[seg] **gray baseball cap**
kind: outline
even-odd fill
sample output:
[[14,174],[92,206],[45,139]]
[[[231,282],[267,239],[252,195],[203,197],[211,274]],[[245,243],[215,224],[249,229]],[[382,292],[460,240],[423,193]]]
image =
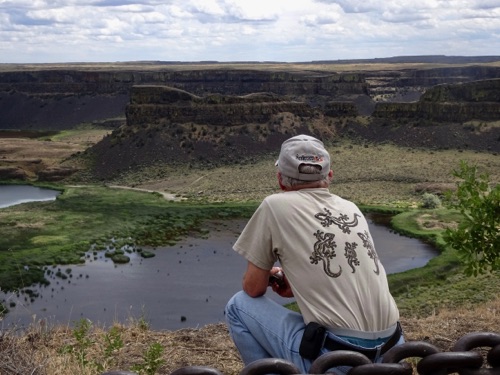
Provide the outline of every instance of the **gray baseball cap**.
[[[323,142],[309,135],[297,135],[283,142],[280,153],[279,158],[276,163],[279,171],[285,176],[304,181],[317,181],[326,178],[330,170],[330,157],[324,146]],[[321,174],[307,174],[299,172],[299,166],[303,164],[317,165],[321,167]]]

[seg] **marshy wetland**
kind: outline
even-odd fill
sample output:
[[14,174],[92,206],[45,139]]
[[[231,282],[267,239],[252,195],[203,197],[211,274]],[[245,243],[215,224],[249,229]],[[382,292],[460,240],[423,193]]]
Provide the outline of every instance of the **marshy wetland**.
[[[197,235],[194,231],[171,246],[138,248],[130,243],[124,245],[112,240],[104,250],[93,244],[84,257],[85,263],[76,265],[52,265],[43,267],[46,282],[22,289],[18,292],[8,292],[2,296],[10,311],[4,318],[4,326],[29,326],[34,317],[60,324],[71,323],[83,318],[109,326],[118,321],[123,323],[130,319],[147,318],[153,329],[176,329],[202,326],[223,321],[223,308],[228,299],[240,288],[241,277],[246,265],[244,259],[232,250],[232,245],[247,222],[244,218],[222,220],[211,220],[201,224],[203,228]],[[372,235],[379,248],[379,256],[388,273],[396,273],[423,266],[438,253],[433,247],[418,240],[398,235],[381,222],[387,215],[369,215]],[[277,300],[282,303],[290,302],[277,296]],[[17,186],[24,194],[27,186]],[[37,188],[30,187],[35,193]]]

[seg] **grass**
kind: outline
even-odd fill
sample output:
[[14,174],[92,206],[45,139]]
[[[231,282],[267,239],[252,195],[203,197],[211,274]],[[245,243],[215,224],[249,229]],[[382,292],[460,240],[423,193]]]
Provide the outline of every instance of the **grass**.
[[0,285],[3,290],[11,290],[43,281],[43,266],[47,265],[80,263],[85,251],[89,250],[92,244],[104,247],[111,244],[112,239],[116,242],[131,242],[138,246],[155,246],[177,241],[181,236],[185,236],[191,231],[200,231],[203,220],[215,218],[231,218],[251,215],[256,206],[251,204],[197,204],[169,202],[157,193],[150,193],[121,189],[113,189],[102,186],[87,186],[83,187],[66,187],[61,195],[53,202],[34,202],[6,208],[0,211]]
[[55,134],[48,136],[40,138],[40,140],[52,141],[57,142],[68,142],[78,144],[86,144],[90,145],[94,144],[103,138],[107,134],[111,133],[111,130],[107,129],[95,129],[91,126],[85,127],[86,126],[81,126],[75,129],[65,130],[60,131]]
[[396,274],[389,275],[389,284],[402,315],[421,317],[430,315],[441,309],[453,309],[460,307],[477,305],[493,299],[500,294],[500,272],[485,273],[476,277],[469,277],[465,275],[459,258],[455,250],[446,245],[442,237],[445,228],[449,226],[455,226],[460,219],[460,215],[455,211],[443,209],[434,210],[413,210],[396,215],[392,221],[392,226],[399,232],[411,237],[415,237],[432,244],[440,250],[440,255],[430,260],[425,267]]
[[[239,63],[224,62],[204,64],[202,63],[183,63],[179,64],[171,63],[167,65],[159,64],[153,64],[145,62],[121,62],[110,63],[106,62],[92,63],[67,63],[61,64],[57,63],[41,64],[4,64],[0,65],[0,71],[14,71],[50,69],[73,69],[99,71],[100,70],[138,70],[151,71],[168,69],[174,71],[193,70],[222,69],[245,69],[270,71],[274,70],[279,71],[315,71],[334,72],[332,73],[347,71],[370,71],[416,69],[426,69],[442,67],[457,66],[456,64],[438,63],[432,63],[428,62],[420,63],[408,63],[366,62],[362,60],[358,61],[353,61],[342,64],[338,63],[318,62],[314,63],[304,62],[298,62],[284,63],[280,62],[260,63],[251,62],[245,63],[237,62]],[[499,66],[500,62],[493,62],[489,63],[482,63],[479,65],[490,66]]]
[[[416,207],[421,203],[422,193],[417,188],[427,188],[454,185],[455,180],[452,176],[452,170],[458,168],[460,160],[466,160],[471,165],[477,165],[479,171],[489,171],[493,182],[500,182],[500,158],[494,154],[469,151],[413,149],[398,147],[391,144],[374,145],[342,140],[327,146],[331,155],[332,167],[334,174],[331,191],[358,204],[394,207]],[[278,191],[274,163],[279,154],[273,153],[246,163],[202,169],[188,167],[181,169],[164,164],[143,168],[140,172],[126,174],[112,183],[147,188],[187,196],[190,200],[223,202],[232,201],[260,201],[267,195]]]

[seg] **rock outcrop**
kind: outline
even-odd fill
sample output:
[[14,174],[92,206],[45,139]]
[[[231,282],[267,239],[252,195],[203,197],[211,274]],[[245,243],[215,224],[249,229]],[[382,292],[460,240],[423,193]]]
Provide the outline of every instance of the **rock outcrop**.
[[[166,68],[161,70],[141,71],[114,70],[108,71],[68,70],[51,69],[47,70],[4,72],[0,74],[0,129],[45,129],[55,130],[68,129],[83,123],[101,124],[105,119],[125,117],[125,106],[129,103],[131,87],[138,85],[149,86],[168,86],[189,92],[198,96],[209,96],[216,101],[216,95],[241,96],[257,93],[268,93],[287,98],[283,100],[290,103],[294,101],[307,103],[315,107],[324,107],[333,101],[352,101],[358,98],[364,98],[369,101],[368,86],[362,73],[341,73],[300,71],[296,72],[237,69],[196,69],[178,70]],[[136,91],[131,105],[140,95]]]
[[71,167],[51,167],[40,171],[39,170],[37,178],[39,182],[40,181],[53,182],[60,181],[74,174],[78,169]]
[[289,112],[299,116],[311,117],[314,111],[312,107],[303,102],[286,101],[276,95],[268,94],[251,94],[244,96],[231,96],[214,94],[203,97],[199,97],[184,91],[166,86],[134,86],[131,91],[131,101],[126,110],[127,126],[138,127],[152,125],[166,125],[174,123],[189,123],[211,125],[232,126],[248,124],[260,124],[269,122],[274,115],[285,112]]
[[500,119],[500,79],[493,79],[459,84],[455,85],[439,85],[428,90],[422,96],[418,102],[410,103],[378,103],[373,114],[374,117],[389,119],[402,119],[400,118],[429,120],[439,122],[457,122],[461,123],[473,120],[495,121]]
[[27,174],[22,168],[14,166],[0,166],[0,180],[27,180],[29,176]]
[[403,69],[388,64],[379,70],[357,68],[350,71],[335,72],[335,64],[309,64],[301,70],[299,64],[295,64],[293,69],[287,70],[287,64],[276,65],[270,64],[267,68],[257,65],[255,69],[242,68],[237,65],[211,64],[201,66],[186,64],[185,65],[159,64],[141,64],[139,68],[131,68],[126,64],[96,68],[82,64],[69,69],[42,66],[31,70],[20,69],[0,72],[0,129],[12,129],[55,130],[68,129],[83,123],[101,124],[108,119],[121,119],[114,122],[118,126],[125,122],[125,107],[130,103],[130,94],[132,86],[167,86],[186,91],[200,97],[218,94],[228,96],[242,96],[258,93],[269,93],[282,97],[285,102],[303,102],[316,109],[327,111],[334,116],[341,112],[351,116],[353,111],[344,104],[331,103],[353,103],[359,115],[371,115],[377,102],[416,102],[427,89],[439,84],[454,84],[479,80],[500,78],[500,67],[481,65],[451,66],[430,69],[418,68]]
[[52,95],[71,94],[76,95],[115,94],[127,94],[132,85],[167,85],[200,95],[208,93],[219,93],[227,95],[241,95],[259,92],[270,92],[280,95],[300,96],[305,95],[324,95],[330,97],[334,97],[342,95],[367,94],[367,86],[363,73],[337,73],[300,71],[296,72],[216,68],[175,70],[167,66],[162,69],[154,70],[136,70],[132,71],[122,70],[99,71],[77,70],[46,70],[11,72],[0,73],[0,91],[12,91],[36,95]]

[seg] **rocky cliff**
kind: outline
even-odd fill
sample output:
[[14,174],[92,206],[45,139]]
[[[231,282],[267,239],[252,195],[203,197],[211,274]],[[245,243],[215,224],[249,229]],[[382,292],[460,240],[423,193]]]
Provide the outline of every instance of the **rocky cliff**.
[[296,133],[314,134],[326,140],[342,135],[368,142],[389,142],[410,147],[449,148],[467,148],[500,152],[499,101],[500,66],[453,66],[438,68],[398,68],[389,65],[376,69],[334,72],[332,66],[325,67],[321,65],[286,70],[282,67],[247,69],[235,67],[175,67],[161,65],[150,69],[131,69],[127,67],[106,70],[85,68],[72,70],[51,69],[0,73],[0,128],[35,129],[66,129],[85,122],[113,125],[116,130],[82,155],[94,162],[92,174],[99,179],[109,179],[119,174],[158,163],[178,163],[210,165],[224,163],[240,163],[262,153],[274,151],[283,140]]
[[[131,90],[131,96],[130,103],[126,109],[127,126],[136,127],[143,127],[151,125],[167,125],[173,123],[189,123],[209,125],[232,126],[251,124],[263,124],[269,122],[276,115],[280,113],[290,113],[300,117],[312,117],[317,109],[305,102],[287,100],[287,96],[280,96],[270,93],[258,93],[239,96],[212,94],[200,97],[184,91],[166,86],[134,86]],[[358,114],[354,103],[336,102],[325,102],[321,110],[329,116],[354,116]]]
[[[146,86],[132,87],[130,104],[126,108],[127,124],[114,131],[102,141],[86,152],[95,162],[93,171],[95,176],[101,179],[113,178],[122,173],[145,166],[161,163],[210,166],[223,164],[242,163],[260,154],[275,151],[276,147],[291,134],[306,132],[331,138],[331,130],[325,125],[323,113],[304,102],[292,101],[272,93],[257,93],[240,96],[214,94],[198,96],[179,89],[166,86]],[[335,103],[324,106],[328,112],[351,110],[354,114],[356,110],[352,103],[343,104]]]
[[82,123],[94,122],[98,123],[110,118],[124,118],[131,88],[135,85],[165,85],[187,91],[195,95],[244,95],[263,92],[288,97],[288,101],[300,100],[321,108],[333,100],[342,100],[363,97],[368,98],[368,89],[363,74],[353,73],[340,74],[334,73],[301,71],[297,72],[238,69],[213,69],[173,70],[167,68],[163,70],[145,71],[131,71],[43,70],[6,72],[0,73],[0,129],[68,129]]
[[239,69],[225,69],[217,68],[176,70],[167,68],[150,71],[144,70],[125,71],[121,70],[103,71],[71,70],[46,70],[11,72],[0,73],[0,91],[12,91],[34,94],[59,94],[70,93],[78,95],[97,94],[126,94],[131,86],[136,85],[161,84],[168,85],[200,95],[207,93],[221,93],[229,95],[240,95],[257,92],[271,92],[281,95],[326,95],[332,97],[345,94],[366,94],[367,86],[363,75],[358,73],[337,74],[339,73],[298,71],[298,72]]
[[428,90],[417,103],[377,103],[372,116],[359,117],[356,103],[337,101],[326,103],[320,108],[316,108],[305,102],[287,100],[288,97],[270,93],[258,93],[241,96],[213,94],[200,96],[178,89],[166,86],[134,86],[131,91],[131,98],[126,110],[127,124],[116,130],[88,152],[96,162],[94,172],[99,178],[106,179],[127,171],[156,163],[213,164],[242,162],[259,154],[273,151],[281,142],[292,134],[303,133],[313,134],[327,140],[340,136],[360,139],[364,142],[390,142],[409,147],[473,149],[500,153],[500,127],[494,124],[500,119],[500,103],[497,99],[500,91],[500,79],[450,85],[441,85]]
[[495,121],[500,119],[500,79],[477,81],[452,85],[448,84],[435,86],[424,93],[418,102],[408,103],[378,103],[373,114],[374,117],[397,120],[402,118],[428,120],[439,122],[457,122],[461,123],[473,120]]
[[371,115],[376,102],[414,102],[428,89],[438,84],[471,82],[477,80],[500,78],[500,67],[484,65],[450,66],[439,68],[406,68],[395,65],[384,65],[377,69],[353,65],[351,70],[344,68],[339,72],[335,71],[336,64],[318,64],[303,66],[298,64],[288,67],[287,64],[258,66],[254,69],[231,65],[217,64],[202,66],[192,65],[146,64],[133,68],[126,64],[115,67],[76,66],[71,69],[43,65],[28,70],[19,68],[0,72],[0,129],[48,129],[57,130],[71,128],[82,123],[101,123],[108,119],[121,119],[122,124],[125,119],[125,107],[130,101],[131,87],[139,85],[164,85],[186,91],[198,96],[218,94],[236,96],[242,96],[255,93],[270,93],[284,97],[286,101],[304,102],[315,108],[324,109],[333,102],[350,102],[355,104],[359,115]]

